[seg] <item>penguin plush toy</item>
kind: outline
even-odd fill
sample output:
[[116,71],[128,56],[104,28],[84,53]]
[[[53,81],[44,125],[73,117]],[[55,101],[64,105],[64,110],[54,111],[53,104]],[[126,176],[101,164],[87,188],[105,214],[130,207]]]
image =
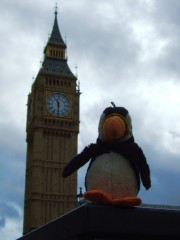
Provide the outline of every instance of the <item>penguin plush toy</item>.
[[140,189],[140,184],[141,180],[147,191],[151,187],[150,170],[143,152],[134,140],[130,115],[124,107],[116,107],[114,103],[111,103],[113,107],[109,107],[104,110],[100,118],[98,130],[99,134],[96,143],[88,145],[82,152],[74,157],[64,168],[62,176],[67,177],[84,165],[90,160],[90,163],[86,173],[85,182],[86,191],[84,194],[85,198],[96,204],[109,204],[116,205],[137,206],[141,204],[141,199],[137,196]]

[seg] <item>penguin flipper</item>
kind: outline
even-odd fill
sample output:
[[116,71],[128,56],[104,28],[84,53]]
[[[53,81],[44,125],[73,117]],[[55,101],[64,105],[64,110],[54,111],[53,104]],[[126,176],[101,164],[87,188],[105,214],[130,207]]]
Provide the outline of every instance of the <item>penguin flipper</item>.
[[147,190],[151,187],[150,170],[149,165],[147,163],[146,159],[142,150],[137,144],[134,144],[136,153],[135,155],[139,157],[136,158],[136,164],[139,171],[139,172],[143,185],[146,189]]
[[64,167],[62,175],[64,178],[67,177],[84,165],[92,158],[96,144],[90,144],[89,146],[85,147],[83,151],[79,154],[77,155]]

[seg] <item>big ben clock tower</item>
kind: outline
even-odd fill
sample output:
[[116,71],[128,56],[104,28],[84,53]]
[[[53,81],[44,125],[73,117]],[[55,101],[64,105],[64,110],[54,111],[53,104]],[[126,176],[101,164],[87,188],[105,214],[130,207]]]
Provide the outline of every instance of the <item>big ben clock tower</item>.
[[54,23],[51,35],[44,50],[44,60],[35,80],[32,86],[31,92],[28,96],[27,113],[27,150],[26,175],[24,213],[24,234],[73,209],[77,206],[76,198],[77,184],[77,177],[76,173],[65,180],[61,177],[63,168],[72,157],[77,154],[77,141],[79,129],[79,97],[80,93],[76,83],[77,79],[68,67],[66,55],[66,45],[61,36],[58,25],[57,16],[57,8],[56,6]]

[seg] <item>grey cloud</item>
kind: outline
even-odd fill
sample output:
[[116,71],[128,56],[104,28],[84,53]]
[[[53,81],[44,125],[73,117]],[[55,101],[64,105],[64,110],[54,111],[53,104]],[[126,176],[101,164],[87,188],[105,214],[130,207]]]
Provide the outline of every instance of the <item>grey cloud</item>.
[[6,215],[7,217],[14,218],[19,218],[20,216],[18,212],[13,206],[9,205],[6,203],[0,202],[1,212],[1,214],[5,216]]
[[[26,144],[25,141],[25,122],[22,122],[23,126],[18,126],[17,122],[16,124],[14,118],[9,118],[6,123],[1,122],[0,135],[0,146],[1,154],[13,154],[15,159],[17,155],[22,157],[25,153]],[[14,125],[10,124],[14,121]]]
[[180,6],[180,2],[177,0],[170,0],[172,1],[166,0],[158,0],[160,1],[155,1],[155,6],[154,17],[157,17],[154,19],[159,20],[160,20],[160,22],[165,22],[163,23],[168,24],[170,23],[179,25],[180,19],[179,12]]
[[180,140],[180,133],[178,132],[172,131],[168,132],[174,137],[172,138],[179,138]]
[[20,155],[19,152],[16,156],[15,152],[10,152],[2,149],[2,148],[0,149],[1,153],[1,161],[0,176],[0,180],[1,184],[0,185],[1,199],[1,203],[12,202],[16,205],[23,208],[24,183],[25,181],[25,155]]
[[145,203],[152,203],[162,205],[169,205],[170,202],[172,204],[170,205],[179,206],[180,204],[180,198],[178,182],[179,182],[179,174],[177,173],[172,174],[171,172],[161,170],[157,170],[154,168],[150,170],[152,170],[152,174],[156,180],[152,182],[152,188],[148,191],[147,191],[143,189],[141,190],[140,195]]
[[0,201],[0,228],[5,226],[6,218],[14,219],[19,220],[21,216],[20,215],[18,211],[11,205],[7,204],[6,202]]
[[0,217],[0,228],[4,227],[5,225],[5,218],[1,216]]
[[[70,27],[71,20],[75,27],[69,30],[72,36],[71,41],[73,52],[73,54],[77,54],[78,58],[83,61],[91,61],[93,70],[98,71],[103,68],[109,71],[113,71],[115,72],[131,66],[134,64],[138,53],[138,44],[134,41],[132,37],[131,30],[127,22],[121,20],[121,16],[118,16],[120,20],[114,21],[108,21],[108,18],[103,17],[103,21],[99,16],[98,13],[94,7],[93,18],[90,10],[83,13],[76,12],[77,18],[72,19],[71,17],[68,22]],[[87,20],[82,22],[83,17]]]

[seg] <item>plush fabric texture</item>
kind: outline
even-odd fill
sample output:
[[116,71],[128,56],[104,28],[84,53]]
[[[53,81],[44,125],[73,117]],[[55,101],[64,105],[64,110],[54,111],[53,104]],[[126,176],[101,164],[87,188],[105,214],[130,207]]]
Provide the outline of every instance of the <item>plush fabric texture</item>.
[[86,189],[87,191],[95,189],[100,189],[108,194],[114,199],[128,197],[132,197],[137,196],[138,190],[138,183],[136,177],[136,175],[131,166],[129,161],[121,155],[113,152],[108,152],[110,153],[105,153],[97,157],[93,162],[87,172],[85,181],[86,183]]
[[99,139],[98,138],[97,143],[93,144],[88,145],[90,146],[85,147],[83,151],[79,154],[74,157],[66,166],[63,171],[62,177],[66,177],[70,175],[84,165],[90,160],[91,160],[89,167],[90,167],[93,162],[98,156],[103,154],[106,153],[112,152],[121,154],[122,156],[128,159],[135,172],[137,178],[138,186],[138,190],[140,187],[140,178],[145,188],[148,189],[151,187],[150,174],[149,166],[148,165],[146,161],[146,159],[140,147],[135,143],[133,138],[132,138],[128,140],[129,141],[118,143],[107,143],[103,142]]

